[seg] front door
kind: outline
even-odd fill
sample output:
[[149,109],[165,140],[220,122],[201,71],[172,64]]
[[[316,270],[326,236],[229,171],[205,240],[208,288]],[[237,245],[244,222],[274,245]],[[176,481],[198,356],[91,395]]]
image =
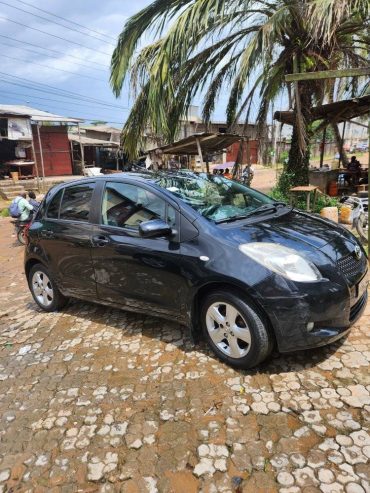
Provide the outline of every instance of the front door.
[[173,317],[181,319],[183,294],[186,287],[186,281],[182,274],[179,237],[146,239],[139,236],[139,223],[160,217],[176,230],[179,212],[157,193],[141,185],[113,181],[106,184],[102,199],[101,224],[94,226],[92,254],[96,280],[98,297],[103,300],[114,303],[135,311],[147,311],[154,314]]
[[48,258],[53,274],[58,285],[64,294],[79,297],[96,298],[96,286],[91,255],[91,246],[92,226],[89,222],[89,218],[94,190],[94,182],[64,187],[51,200],[42,220],[43,226],[40,235],[40,245]]

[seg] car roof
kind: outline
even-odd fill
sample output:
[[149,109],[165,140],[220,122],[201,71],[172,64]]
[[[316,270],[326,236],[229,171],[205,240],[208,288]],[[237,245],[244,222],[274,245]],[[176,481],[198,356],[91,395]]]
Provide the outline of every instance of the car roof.
[[137,172],[127,172],[115,173],[99,176],[86,177],[76,180],[61,183],[56,187],[60,188],[77,185],[81,183],[96,181],[120,181],[123,179],[127,179],[135,181],[149,182],[154,183],[161,177],[166,178],[176,178],[174,177],[182,178],[192,176],[198,176],[199,178],[199,173],[194,172],[185,170],[181,171],[175,171],[167,170],[165,171],[159,171],[153,172],[149,171]]

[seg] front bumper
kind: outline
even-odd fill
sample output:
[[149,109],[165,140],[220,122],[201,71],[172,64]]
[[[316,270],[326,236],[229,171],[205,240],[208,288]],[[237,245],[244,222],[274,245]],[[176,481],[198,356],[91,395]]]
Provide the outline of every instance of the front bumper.
[[[355,287],[350,288],[343,285],[333,284],[329,282],[330,286],[318,286],[309,294],[284,298],[263,300],[263,304],[273,326],[276,337],[279,352],[289,352],[323,346],[331,343],[348,334],[352,325],[359,319],[366,307],[368,296],[366,283],[361,281],[362,289],[360,293],[355,292]],[[312,325],[308,329],[308,324]]]

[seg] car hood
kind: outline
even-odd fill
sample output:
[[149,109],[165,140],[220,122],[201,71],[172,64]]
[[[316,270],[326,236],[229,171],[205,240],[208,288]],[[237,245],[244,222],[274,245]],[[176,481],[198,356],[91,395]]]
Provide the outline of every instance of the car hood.
[[228,240],[239,244],[253,241],[260,242],[265,242],[278,243],[305,253],[310,254],[314,253],[319,250],[335,261],[346,255],[353,252],[358,243],[355,237],[345,228],[329,220],[313,215],[298,211],[292,211],[278,216],[260,217],[256,221],[240,224],[237,226],[233,223],[228,225]]

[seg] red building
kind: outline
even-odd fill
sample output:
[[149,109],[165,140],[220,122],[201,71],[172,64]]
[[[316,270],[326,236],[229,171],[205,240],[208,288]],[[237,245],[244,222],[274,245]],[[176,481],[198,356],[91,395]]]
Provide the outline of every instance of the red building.
[[[68,126],[57,125],[55,126],[43,126],[39,127],[45,176],[50,176],[69,175],[73,174],[70,147],[68,136]],[[35,158],[38,168],[39,176],[42,176],[42,170],[40,148],[38,136],[37,126],[36,124],[32,126],[32,133],[34,144],[35,154]]]
[[[248,142],[244,141],[243,144],[243,151],[242,158],[239,164],[256,164],[258,160],[258,140],[249,140]],[[236,142],[229,147],[227,149],[226,162],[235,162],[240,148],[240,143]],[[248,159],[248,153],[249,155],[249,162]]]

